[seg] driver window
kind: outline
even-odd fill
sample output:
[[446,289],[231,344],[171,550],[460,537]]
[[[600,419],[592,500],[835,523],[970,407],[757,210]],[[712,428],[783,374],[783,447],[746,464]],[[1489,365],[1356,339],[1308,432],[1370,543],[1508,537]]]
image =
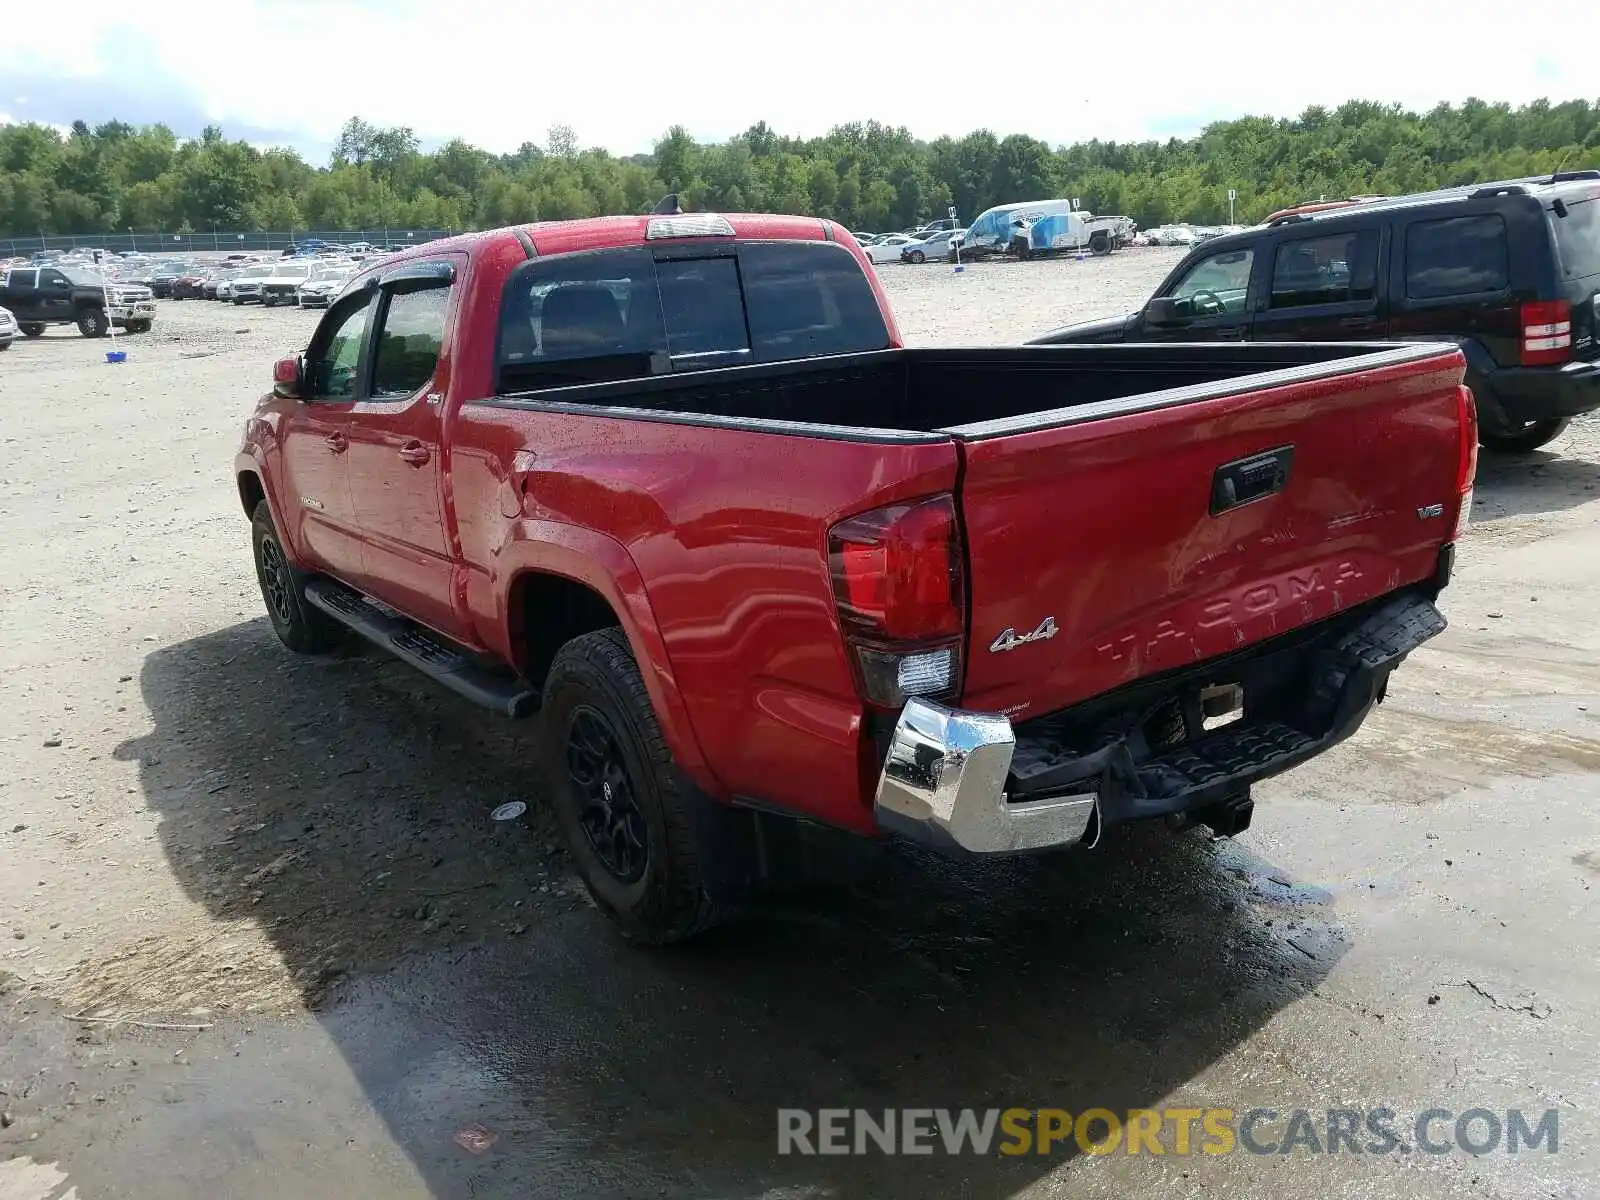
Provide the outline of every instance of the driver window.
[[366,339],[367,328],[375,294],[356,296],[333,310],[325,320],[307,356],[307,375],[310,397],[317,400],[339,401],[355,398],[361,357]]
[[1253,262],[1253,249],[1238,249],[1211,255],[1195,264],[1170,293],[1179,315],[1189,317],[1217,315],[1222,313],[1241,314],[1246,311],[1248,288]]

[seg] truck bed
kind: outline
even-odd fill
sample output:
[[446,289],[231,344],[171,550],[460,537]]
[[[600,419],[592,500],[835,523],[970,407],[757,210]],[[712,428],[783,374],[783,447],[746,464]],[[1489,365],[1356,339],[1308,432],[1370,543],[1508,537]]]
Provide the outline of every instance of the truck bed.
[[1172,343],[1163,345],[908,349],[525,391],[505,391],[493,402],[521,406],[627,409],[630,416],[752,423],[778,423],[789,433],[798,425],[819,426],[813,436],[842,436],[853,430],[873,441],[887,434],[948,434],[967,440],[1225,397],[1233,391],[1302,382],[1429,357],[1437,349],[1387,344],[1318,343],[1233,345]]

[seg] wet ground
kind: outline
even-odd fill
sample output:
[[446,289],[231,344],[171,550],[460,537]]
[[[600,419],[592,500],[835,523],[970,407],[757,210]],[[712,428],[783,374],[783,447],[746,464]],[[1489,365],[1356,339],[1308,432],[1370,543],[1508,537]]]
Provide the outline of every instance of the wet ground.
[[[0,359],[5,540],[13,569],[0,584],[6,770],[0,805],[0,1200],[256,1197],[1232,1197],[1593,1197],[1600,1194],[1600,728],[1600,638],[1591,619],[1600,590],[1600,430],[1586,425],[1518,464],[1484,460],[1476,518],[1445,606],[1453,627],[1397,674],[1388,702],[1351,743],[1259,790],[1255,827],[1233,842],[1146,828],[1110,837],[1094,853],[981,867],[892,852],[861,864],[851,883],[777,901],[690,947],[650,952],[621,942],[575,887],[540,806],[539,767],[524,736],[376,656],[290,657],[262,618],[227,472],[239,418],[276,352],[305,339],[306,316],[199,304],[163,307],[163,325],[119,375],[86,343],[55,334]],[[1085,1154],[1061,1145],[1050,1156],[779,1156],[778,1108],[1274,1109],[1259,1140],[1281,1142],[1291,1110],[1393,1109],[1400,1142],[1390,1153]],[[1053,292],[1047,324],[1146,286],[1166,263],[1120,259],[967,272],[989,322],[1012,277]],[[1409,1123],[1428,1108],[1559,1115],[1557,1151],[1426,1154]],[[952,317],[952,277],[933,267],[884,272],[908,333],[930,341]],[[520,821],[493,823],[489,810],[511,798],[531,805]]]

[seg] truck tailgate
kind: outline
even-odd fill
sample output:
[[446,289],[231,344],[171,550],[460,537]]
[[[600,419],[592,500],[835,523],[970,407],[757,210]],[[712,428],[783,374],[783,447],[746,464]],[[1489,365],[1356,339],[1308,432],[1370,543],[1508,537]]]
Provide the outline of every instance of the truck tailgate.
[[960,497],[968,550],[969,636],[963,705],[1022,718],[1052,712],[1135,679],[1233,651],[1431,576],[1457,518],[1462,357],[1447,347],[1433,355],[1379,354],[955,429],[963,457]]

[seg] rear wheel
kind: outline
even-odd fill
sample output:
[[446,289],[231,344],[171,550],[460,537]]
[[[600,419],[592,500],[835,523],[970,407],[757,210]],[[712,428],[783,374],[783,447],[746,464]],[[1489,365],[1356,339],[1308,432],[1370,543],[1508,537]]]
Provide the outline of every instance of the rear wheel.
[[19,323],[19,327],[24,336],[28,338],[39,338],[44,335],[46,327],[44,323],[27,322]]
[[699,792],[675,768],[636,663],[621,629],[611,628],[578,636],[561,648],[551,665],[544,690],[543,756],[552,784],[555,814],[577,868],[593,899],[632,939],[659,944],[683,940],[720,922],[731,909],[729,892],[719,883],[734,853],[724,837],[742,816]]
[[1570,418],[1526,422],[1516,431],[1506,434],[1480,433],[1480,444],[1491,451],[1505,453],[1525,453],[1540,448],[1561,434],[1570,423]]
[[84,309],[79,315],[77,321],[77,326],[80,332],[84,337],[95,338],[105,336],[109,329],[109,321],[103,309]]
[[258,580],[272,625],[280,640],[290,649],[299,653],[317,653],[333,649],[342,639],[342,626],[305,600],[302,576],[290,564],[276,532],[268,503],[264,500],[257,505],[252,518],[252,540]]

